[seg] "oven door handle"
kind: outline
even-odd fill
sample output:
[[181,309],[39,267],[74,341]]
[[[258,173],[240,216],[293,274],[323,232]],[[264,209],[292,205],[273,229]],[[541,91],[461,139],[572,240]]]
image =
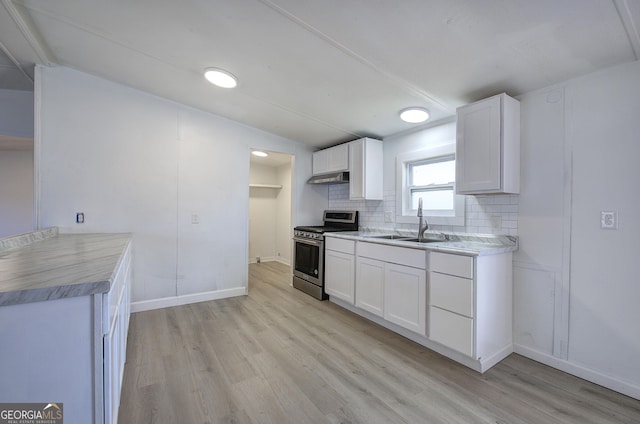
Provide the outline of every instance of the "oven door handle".
[[322,246],[324,242],[320,240],[311,240],[307,239],[293,238],[293,241],[320,247]]

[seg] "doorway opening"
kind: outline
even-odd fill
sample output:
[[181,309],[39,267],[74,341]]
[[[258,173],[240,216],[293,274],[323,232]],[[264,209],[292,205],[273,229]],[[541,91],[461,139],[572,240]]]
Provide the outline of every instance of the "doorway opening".
[[293,156],[289,154],[267,151],[267,157],[261,157],[250,154],[249,233],[248,264],[275,261],[290,266],[292,255],[292,198]]

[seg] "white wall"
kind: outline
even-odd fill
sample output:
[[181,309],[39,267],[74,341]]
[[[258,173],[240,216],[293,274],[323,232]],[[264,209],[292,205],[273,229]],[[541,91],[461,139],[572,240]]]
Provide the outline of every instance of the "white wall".
[[[640,233],[640,199],[638,193],[640,146],[640,121],[637,117],[640,109],[640,61],[568,81],[564,84],[521,96],[522,116],[522,191],[519,204],[520,249],[514,256],[514,339],[517,352],[635,397],[640,398],[640,307],[640,286],[634,264]],[[604,210],[618,210],[620,223],[618,230],[600,230],[600,212]]]
[[25,233],[33,230],[33,150],[0,150],[0,237]]
[[34,93],[30,91],[0,90],[0,135],[8,135],[18,137],[33,138],[34,134]]
[[291,221],[291,201],[292,169],[291,164],[280,165],[276,170],[277,184],[282,186],[282,189],[278,190],[278,196],[276,216],[276,226],[277,230],[276,239],[276,260],[285,264],[291,264],[292,240],[293,235]]
[[[640,287],[636,265],[640,235],[640,118],[640,61],[631,65],[620,67],[576,80],[572,85],[571,111],[568,135],[573,151],[573,175],[571,235],[571,284],[569,360],[575,363],[635,384],[640,397],[640,310]],[[600,230],[600,211],[617,210],[619,218],[619,230]]]
[[[92,76],[62,67],[49,68],[37,67],[41,129],[36,142],[36,157],[39,161],[37,186],[39,227],[58,226],[64,231],[99,232],[132,232],[134,236],[134,267],[133,302],[152,301],[144,307],[158,307],[177,303],[180,296],[202,293],[240,294],[247,290],[249,182],[249,146],[292,154],[296,157],[295,184],[293,188],[293,224],[318,220],[327,203],[326,193],[304,183],[311,173],[311,150],[304,145]],[[77,210],[85,213],[86,224],[74,224]],[[192,301],[200,299],[192,296],[185,299]],[[191,223],[195,214],[199,223]],[[169,299],[153,303],[160,298]]]

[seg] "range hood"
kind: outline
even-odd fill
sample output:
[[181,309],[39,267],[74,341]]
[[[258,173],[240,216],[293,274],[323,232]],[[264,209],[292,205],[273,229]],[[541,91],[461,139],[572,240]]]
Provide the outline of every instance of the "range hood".
[[306,183],[313,184],[332,184],[349,183],[349,172],[338,172],[336,173],[332,173],[312,176]]

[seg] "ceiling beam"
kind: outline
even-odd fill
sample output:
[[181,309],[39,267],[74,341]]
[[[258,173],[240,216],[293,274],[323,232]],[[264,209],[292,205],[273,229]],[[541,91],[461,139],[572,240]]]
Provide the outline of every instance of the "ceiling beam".
[[[23,36],[30,46],[36,55],[39,61],[39,64],[50,66],[55,65],[55,61],[45,41],[37,30],[29,17],[19,10],[19,7],[15,4],[14,0],[2,0],[3,5],[13,20]],[[22,69],[21,65],[17,66]],[[9,53],[8,57],[12,57]]]
[[628,0],[613,0],[616,8],[620,17],[635,55],[636,60],[640,60],[640,7],[636,2],[634,11],[629,6]]
[[4,44],[0,41],[0,49],[3,53],[15,66],[22,74],[25,78],[33,84],[34,83],[34,79],[26,72],[19,62],[12,54]]

